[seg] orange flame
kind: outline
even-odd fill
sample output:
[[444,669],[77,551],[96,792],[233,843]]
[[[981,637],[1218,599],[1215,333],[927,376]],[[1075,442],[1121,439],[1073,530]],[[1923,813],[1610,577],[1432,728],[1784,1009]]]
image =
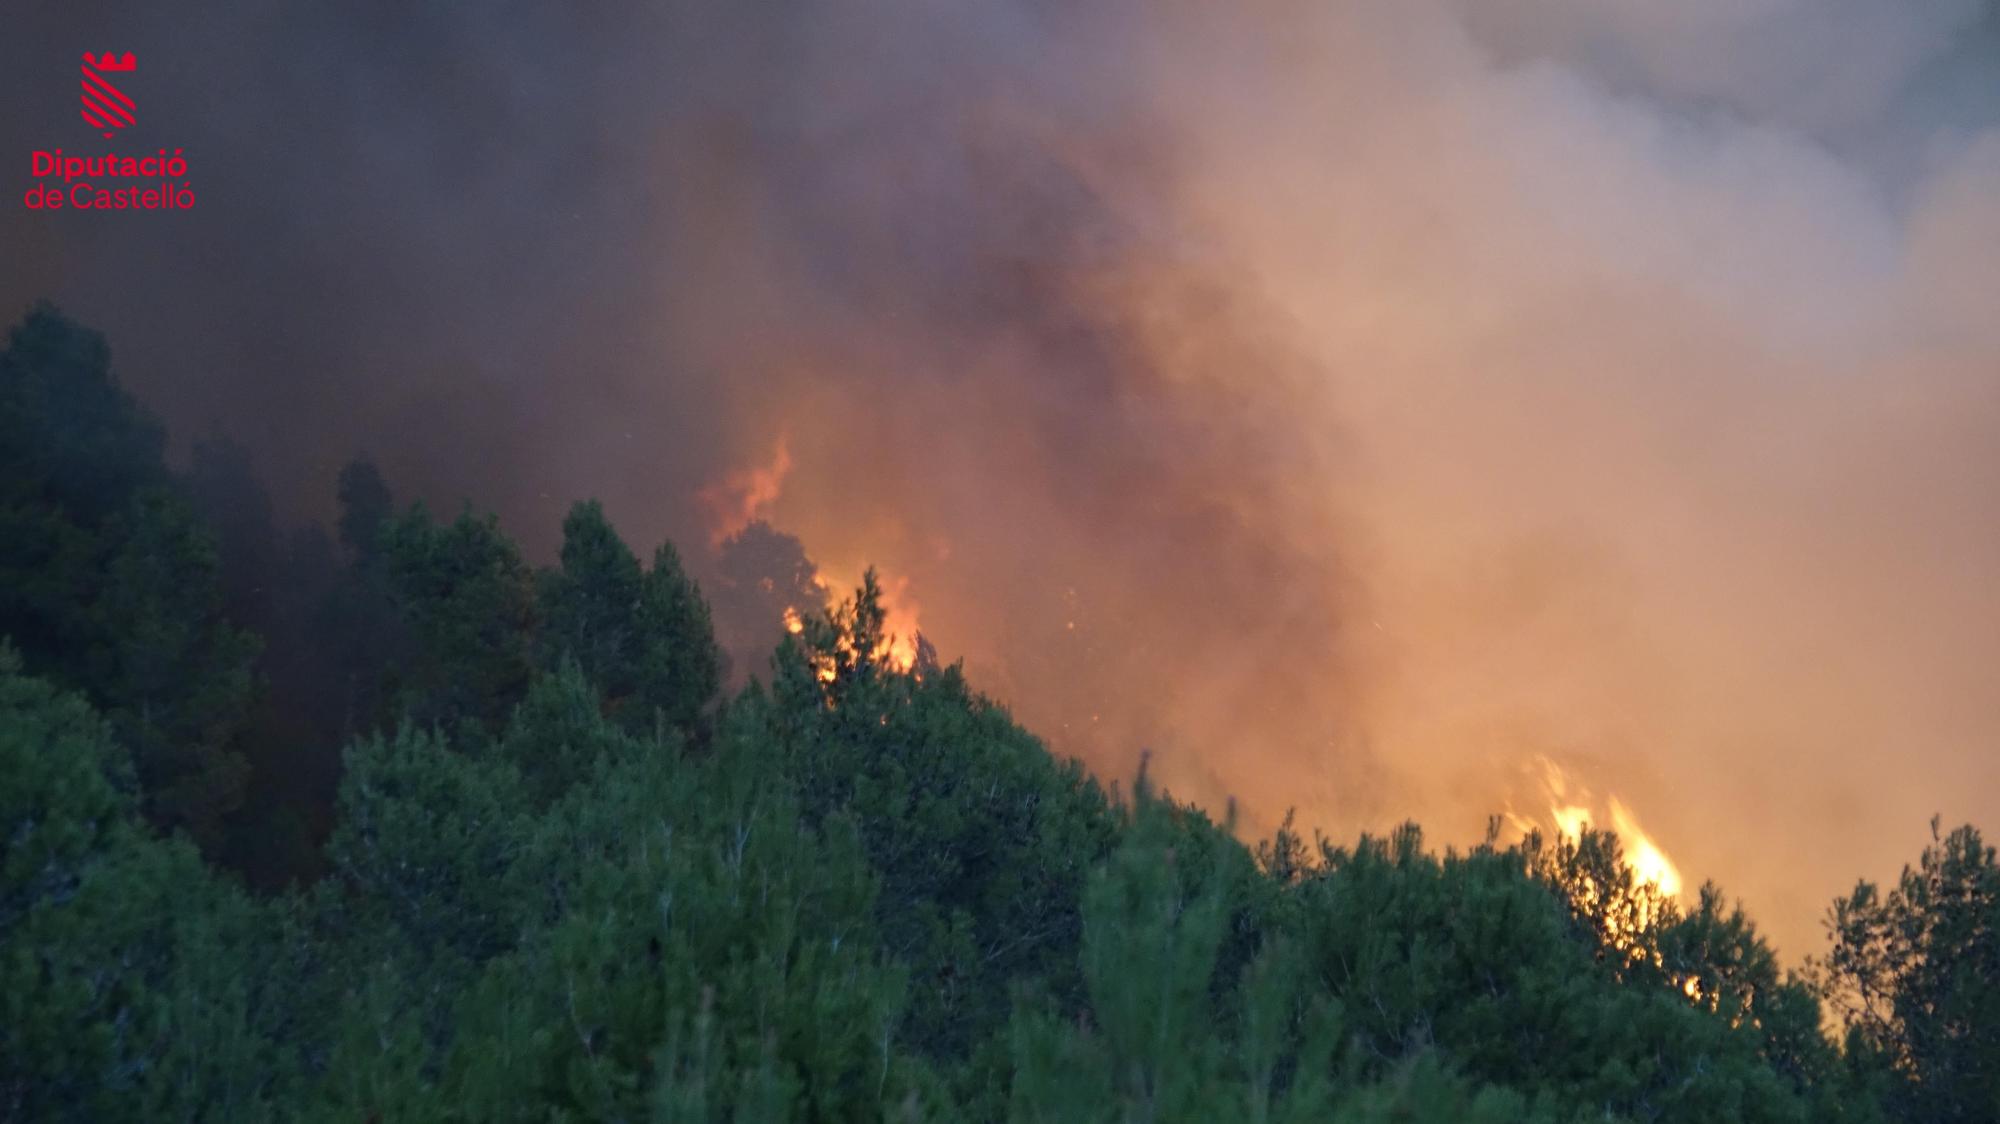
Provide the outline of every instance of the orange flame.
[[1677,867],[1658,844],[1642,828],[1635,814],[1618,796],[1611,796],[1602,810],[1609,815],[1594,814],[1595,803],[1590,792],[1548,757],[1537,757],[1549,810],[1545,824],[1534,817],[1508,813],[1508,818],[1522,833],[1546,827],[1573,841],[1580,837],[1585,825],[1611,829],[1622,845],[1626,862],[1640,882],[1650,884],[1670,899],[1679,896],[1683,883]]
[[[919,605],[909,593],[910,580],[907,576],[887,572],[878,565],[876,571],[881,592],[880,604],[884,612],[885,640],[877,654],[896,670],[906,672],[914,670],[918,662],[920,642]],[[839,603],[841,597],[862,585],[859,577],[849,580],[831,577],[823,567],[818,578],[830,609]]]
[[1636,818],[1620,800],[1613,796],[1609,802],[1612,829],[1623,843],[1626,860],[1641,881],[1652,884],[1666,897],[1678,897],[1682,887],[1682,880],[1677,868],[1664,852],[1641,828]]
[[[832,659],[822,656],[811,656],[810,660],[815,675],[822,683],[832,683],[837,677],[837,667]],[[783,614],[783,623],[787,632],[794,636],[802,634],[805,626],[804,620],[795,608],[787,606]]]
[[884,626],[886,638],[883,655],[892,666],[902,671],[914,670],[918,657],[918,639],[920,632],[918,617],[919,606],[909,593],[910,582],[908,576],[885,573],[878,568],[878,577],[881,587],[881,604],[885,614]]
[[[789,430],[782,430],[767,464],[739,469],[700,489],[695,496],[709,514],[710,547],[715,549],[765,515],[767,510],[779,497],[793,466],[789,445]],[[876,655],[901,672],[916,671],[922,646],[917,603],[909,593],[910,579],[876,566],[881,593],[880,604],[884,612],[885,639]],[[836,576],[820,565],[811,579],[827,609],[834,609],[847,594],[861,586],[860,576]],[[785,609],[783,625],[790,634],[801,634],[805,625],[796,609]]]

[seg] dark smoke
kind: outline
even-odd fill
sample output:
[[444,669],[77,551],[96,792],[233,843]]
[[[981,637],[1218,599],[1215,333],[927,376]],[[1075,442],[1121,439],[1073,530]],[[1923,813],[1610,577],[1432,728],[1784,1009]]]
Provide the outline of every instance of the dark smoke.
[[1842,879],[1908,852],[1930,810],[1990,819],[2000,793],[1989,755],[2000,714],[1977,698],[1992,657],[1993,472],[2000,170],[1993,5],[1944,2],[1258,4],[1240,12],[1179,3],[415,5],[364,0],[231,15],[150,4],[42,5],[10,13],[0,44],[0,155],[25,188],[29,151],[100,144],[75,118],[76,54],[133,50],[143,117],[116,145],[186,150],[199,206],[179,215],[0,212],[0,311],[48,295],[110,336],[121,375],[184,443],[221,433],[242,446],[290,519],[329,519],[338,466],[366,451],[405,497],[488,507],[545,558],[570,501],[597,495],[631,542],[677,541],[723,607],[745,590],[741,558],[713,552],[700,492],[791,436],[792,470],[761,546],[794,549],[843,582],[874,562],[906,580],[927,636],[1063,750],[1122,775],[1151,747],[1167,784],[1266,829],[1290,806],[1340,834],[1410,815],[1470,837],[1528,756],[1591,762],[1689,869],[1781,906],[1789,949]]

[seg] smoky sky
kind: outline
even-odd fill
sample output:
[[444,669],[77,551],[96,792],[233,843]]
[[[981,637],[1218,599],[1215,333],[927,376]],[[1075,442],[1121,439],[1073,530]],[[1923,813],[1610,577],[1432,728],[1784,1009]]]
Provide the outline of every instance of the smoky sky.
[[[0,42],[0,159],[15,170],[0,223],[0,309],[49,296],[110,336],[120,377],[186,441],[219,431],[247,445],[285,510],[324,518],[340,462],[368,452],[405,496],[489,507],[543,559],[571,500],[595,495],[642,550],[669,536],[703,568],[709,535],[700,491],[787,448],[793,467],[764,518],[799,539],[834,581],[881,564],[935,643],[1060,750],[1127,777],[1144,749],[1171,788],[1265,831],[1289,809],[1338,836],[1415,817],[1446,841],[1476,840],[1488,814],[1537,801],[1524,767],[1546,756],[1630,807],[1688,875],[1742,894],[1790,953],[1809,952],[1821,904],[1853,877],[1893,875],[1936,813],[1993,824],[2000,809],[2000,603],[2000,16],[1987,0],[1432,0],[1272,3],[400,4],[365,2],[251,9],[38,3],[10,10]],[[34,149],[102,150],[76,114],[77,54],[132,50],[140,120],[112,148],[185,150],[199,205],[187,213],[31,213],[18,206]]]

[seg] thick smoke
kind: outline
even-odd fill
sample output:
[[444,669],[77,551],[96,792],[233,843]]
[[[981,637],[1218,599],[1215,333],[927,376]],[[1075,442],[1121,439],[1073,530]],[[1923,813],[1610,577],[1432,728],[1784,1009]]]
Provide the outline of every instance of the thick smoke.
[[119,144],[187,149],[200,205],[177,215],[0,212],[5,307],[49,294],[110,333],[124,378],[186,438],[221,429],[251,446],[284,503],[324,515],[338,463],[366,449],[404,489],[491,506],[544,553],[569,500],[597,494],[635,542],[671,537],[700,564],[714,528],[704,491],[788,452],[784,489],[758,512],[845,581],[874,561],[905,581],[928,636],[1053,742],[1118,778],[1148,749],[1168,785],[1265,831],[1288,809],[1340,836],[1409,816],[1460,842],[1524,791],[1522,764],[1546,754],[1629,806],[1688,873],[1740,892],[1793,954],[1811,950],[1820,905],[1855,874],[1884,875],[1917,845],[1928,816],[1998,821],[2000,554],[2000,16],[1980,0],[1404,0],[1398,3],[835,4],[332,5],[241,21],[140,5],[18,13],[0,47],[0,153],[23,181],[33,148],[96,149],[73,109],[77,52],[134,50],[143,119]]

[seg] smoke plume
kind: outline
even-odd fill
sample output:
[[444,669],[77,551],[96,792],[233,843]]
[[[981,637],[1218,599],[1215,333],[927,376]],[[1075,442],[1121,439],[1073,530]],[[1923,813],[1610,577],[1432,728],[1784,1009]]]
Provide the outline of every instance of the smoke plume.
[[1490,815],[1539,798],[1525,780],[1547,759],[1628,807],[1686,874],[1741,894],[1791,955],[1813,950],[1821,905],[1856,875],[1884,876],[1916,848],[1930,816],[2000,822],[2000,598],[2000,13],[1984,0],[1469,0],[1197,2],[504,5],[474,9],[367,1],[227,18],[149,5],[43,5],[12,16],[0,46],[0,155],[23,181],[32,149],[95,150],[73,107],[78,51],[135,51],[140,120],[117,144],[186,149],[199,205],[180,214],[0,211],[4,308],[47,294],[110,335],[121,377],[185,439],[220,430],[249,445],[283,504],[323,518],[339,463],[366,450],[405,491],[488,506],[545,555],[570,500],[597,495],[635,544],[670,537],[721,581],[723,537],[768,522],[837,582],[883,566],[935,645],[1063,751],[1118,779],[1149,749],[1167,786],[1266,831],[1288,810],[1339,837],[1415,817],[1446,841],[1476,840]]

